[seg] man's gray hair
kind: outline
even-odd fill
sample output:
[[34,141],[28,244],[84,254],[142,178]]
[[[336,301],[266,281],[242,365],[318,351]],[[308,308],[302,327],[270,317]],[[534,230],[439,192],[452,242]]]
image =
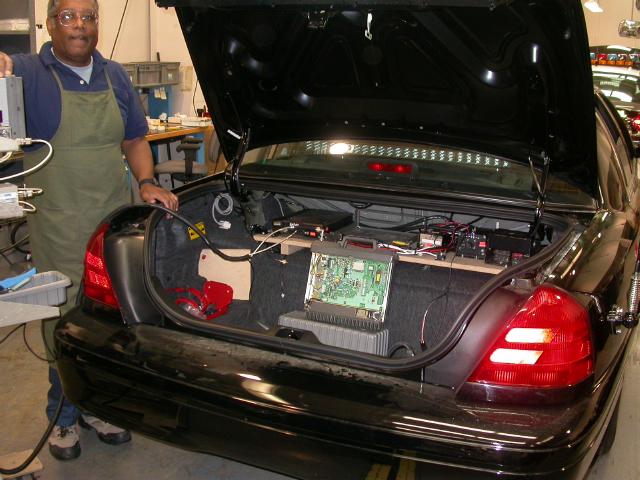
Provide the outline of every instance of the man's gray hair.
[[[49,0],[48,2],[47,13],[47,17],[51,17],[55,16],[58,12],[59,4],[60,4],[60,0]],[[94,4],[94,8],[97,14],[98,10],[99,12],[99,7],[98,0],[92,0]]]

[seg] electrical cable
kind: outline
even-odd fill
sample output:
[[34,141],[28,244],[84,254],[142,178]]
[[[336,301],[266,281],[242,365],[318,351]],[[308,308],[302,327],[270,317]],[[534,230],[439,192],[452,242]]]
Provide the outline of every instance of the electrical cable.
[[[221,228],[225,229],[229,229],[231,226],[230,222],[226,221],[218,221],[215,214],[216,210],[221,216],[226,216],[230,215],[233,211],[234,205],[233,198],[227,193],[223,193],[216,196],[212,206],[211,212],[212,218],[217,225]],[[222,210],[220,207],[220,202],[222,199],[226,200],[228,204],[226,209]]]
[[1,158],[0,159],[0,164],[1,164],[9,160],[12,156],[12,151],[8,152]]
[[254,256],[258,254],[263,253],[281,244],[293,236],[297,231],[295,231],[290,235],[264,249],[259,250],[261,246],[265,243],[268,238],[281,231],[290,229],[294,227],[287,226],[270,233],[250,254],[239,256],[231,256],[226,254],[214,246],[204,234],[190,221],[176,212],[162,205],[145,203],[138,206],[148,207],[158,209],[179,220],[192,229],[195,233],[211,251],[225,260],[235,262],[248,261]]
[[281,214],[283,217],[285,216],[284,211],[281,200],[276,196],[274,194],[273,197],[277,202],[279,206]]
[[0,253],[5,253],[12,250],[16,248],[26,241],[28,239],[29,235],[26,236],[20,240],[6,247],[4,247],[0,249]]
[[52,360],[49,360],[40,356],[33,350],[28,341],[26,337],[26,324],[23,324],[25,328],[23,328],[23,340],[26,347],[33,356],[37,358],[37,359],[45,362],[49,364],[52,364],[56,361]]
[[194,89],[193,95],[192,98],[192,104],[194,112],[194,115],[198,115],[197,109],[195,103],[195,99],[199,83],[199,79],[196,79],[196,83]]
[[26,460],[20,465],[14,468],[6,469],[0,468],[0,475],[12,476],[17,474],[29,466],[41,451],[49,436],[54,428],[62,409],[65,398],[62,394],[53,416],[49,423],[45,432],[32,452]]
[[234,256],[230,256],[221,251],[212,244],[193,223],[176,212],[159,204],[144,203],[137,206],[152,208],[160,210],[171,216],[176,218],[192,229],[195,234],[201,239],[210,250],[225,260],[235,262],[250,260],[251,254],[244,255],[236,257]]
[[18,204],[22,209],[24,212],[29,213],[34,213],[37,211],[36,207],[32,204],[28,202],[19,199]]
[[0,255],[11,267],[13,264],[13,263],[4,253],[0,253]]
[[126,1],[122,14],[117,32],[111,52],[109,59],[111,60],[113,59],[113,55],[118,41],[120,33],[126,13],[127,8],[128,6],[129,0],[126,0]]
[[285,227],[269,234],[250,255],[253,256],[270,250],[280,245],[292,237],[298,232],[296,230],[286,237],[285,237],[280,241],[273,244],[266,248],[259,250],[259,247],[264,244],[267,238],[268,238],[276,232],[280,230],[289,229],[294,227]]
[[[0,341],[0,345],[6,341],[10,336],[22,327],[26,325],[27,324],[23,323],[17,326],[13,329],[6,335]],[[2,298],[0,295],[0,299]]]
[[53,154],[53,147],[47,140],[34,139],[30,141],[33,143],[43,143],[49,147],[49,152],[42,161],[35,166],[25,171],[19,173],[4,177],[0,178],[0,181],[5,181],[30,174],[44,166],[51,158]]
[[444,297],[446,298],[447,302],[445,309],[446,310],[448,303],[448,295],[451,284],[453,267],[452,267],[455,257],[455,249],[454,254],[450,262],[449,267],[449,275],[447,285],[442,293],[431,300],[424,312],[421,324],[420,337],[419,341],[422,351],[426,351],[426,342],[424,336],[424,332],[426,324],[427,315],[432,305],[437,301]]
[[25,225],[27,220],[23,218],[15,224],[12,228],[10,232],[10,240],[12,244],[16,244],[15,249],[21,253],[26,254],[31,253],[27,250],[24,250],[20,248],[25,241],[29,239],[29,233],[18,243],[16,243],[16,239],[18,231],[21,226]]
[[29,187],[19,187],[18,190],[18,194],[23,198],[31,198],[35,196],[40,195],[43,193],[43,189],[39,188]]

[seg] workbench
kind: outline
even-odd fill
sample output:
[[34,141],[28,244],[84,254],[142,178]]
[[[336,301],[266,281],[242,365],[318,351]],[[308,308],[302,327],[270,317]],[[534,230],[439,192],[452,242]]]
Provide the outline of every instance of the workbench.
[[175,141],[190,135],[201,134],[205,133],[211,126],[189,127],[185,127],[175,124],[167,124],[165,132],[149,133],[144,138],[150,143],[157,143],[169,140],[170,141]]
[[[212,126],[196,127],[185,127],[175,124],[167,124],[165,132],[149,133],[144,137],[153,147],[157,147],[161,145],[165,145],[167,150],[167,160],[171,160],[170,144],[175,141],[178,141],[185,137],[192,135],[204,135]],[[154,159],[154,164],[159,163],[159,155],[156,148],[152,148]],[[200,155],[198,160],[200,163],[204,163],[204,154]]]

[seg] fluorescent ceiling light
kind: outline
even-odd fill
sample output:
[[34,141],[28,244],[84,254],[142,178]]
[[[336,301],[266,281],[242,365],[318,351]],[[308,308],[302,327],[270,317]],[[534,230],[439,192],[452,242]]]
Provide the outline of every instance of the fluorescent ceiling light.
[[593,13],[602,13],[603,11],[602,7],[599,5],[598,0],[588,0],[584,3],[584,7],[586,8]]

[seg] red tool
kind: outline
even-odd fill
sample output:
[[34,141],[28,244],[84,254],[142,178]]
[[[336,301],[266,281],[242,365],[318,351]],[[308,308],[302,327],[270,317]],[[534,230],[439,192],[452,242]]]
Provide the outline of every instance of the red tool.
[[182,306],[186,311],[199,318],[205,320],[211,320],[226,313],[233,298],[233,290],[231,286],[220,282],[210,281],[206,281],[203,286],[203,292],[193,288],[179,288],[171,289],[172,292],[190,294],[187,296],[181,296],[176,299],[176,304]]

